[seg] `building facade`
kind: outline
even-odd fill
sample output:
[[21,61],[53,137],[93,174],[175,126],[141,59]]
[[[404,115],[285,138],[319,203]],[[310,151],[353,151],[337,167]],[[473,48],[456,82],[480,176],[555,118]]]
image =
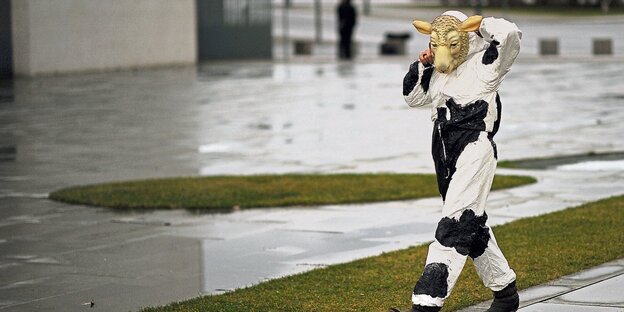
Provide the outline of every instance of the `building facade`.
[[52,1],[38,0],[0,0],[0,68],[5,75],[31,76],[73,72],[96,71],[174,65],[186,65],[205,60],[250,58],[270,58],[272,49],[270,0],[57,0]]

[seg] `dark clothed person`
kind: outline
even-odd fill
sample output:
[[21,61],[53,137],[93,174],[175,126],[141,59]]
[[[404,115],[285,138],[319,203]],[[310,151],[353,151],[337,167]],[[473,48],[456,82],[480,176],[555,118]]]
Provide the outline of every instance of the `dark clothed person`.
[[351,52],[353,30],[357,22],[357,15],[355,7],[352,5],[350,0],[342,0],[337,8],[338,22],[338,29],[340,37],[339,50],[339,58],[344,59],[352,59],[352,50]]

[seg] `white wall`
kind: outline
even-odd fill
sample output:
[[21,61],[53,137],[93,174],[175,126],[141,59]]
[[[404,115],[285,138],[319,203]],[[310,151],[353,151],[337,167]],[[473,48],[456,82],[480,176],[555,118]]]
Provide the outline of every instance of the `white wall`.
[[12,11],[14,70],[16,75],[27,75],[48,74],[79,71],[91,71],[176,64],[191,64],[197,61],[195,0],[12,0]]

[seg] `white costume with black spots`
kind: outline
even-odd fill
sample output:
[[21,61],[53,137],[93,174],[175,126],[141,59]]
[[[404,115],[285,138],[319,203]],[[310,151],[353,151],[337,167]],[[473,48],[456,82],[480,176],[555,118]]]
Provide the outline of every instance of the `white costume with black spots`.
[[436,240],[430,245],[425,269],[422,276],[415,286],[412,298],[414,305],[434,308],[441,307],[453,288],[468,256],[473,258],[478,273],[486,286],[494,291],[500,291],[515,280],[516,276],[498,246],[491,230],[486,224],[485,206],[495,172],[497,153],[493,139],[500,122],[501,105],[497,91],[502,81],[519,53],[521,33],[516,25],[503,19],[483,18],[479,31],[481,37],[473,33],[469,35],[470,48],[466,60],[453,71],[448,74],[441,73],[418,62],[412,64],[404,80],[404,94],[406,102],[413,107],[431,104],[434,126],[432,148],[440,192],[444,201],[442,212],[443,216],[436,231]]

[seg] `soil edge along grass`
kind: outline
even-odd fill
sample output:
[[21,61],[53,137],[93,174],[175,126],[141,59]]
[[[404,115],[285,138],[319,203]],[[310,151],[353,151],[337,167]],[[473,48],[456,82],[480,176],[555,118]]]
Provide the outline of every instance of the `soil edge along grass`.
[[[71,187],[54,192],[49,195],[50,199],[70,203],[122,209],[174,209],[183,208],[208,211],[213,210],[228,210],[234,207],[246,208],[300,206],[375,202],[412,199],[439,196],[435,175],[427,174],[333,174],[327,175],[314,174],[286,175],[223,176],[156,179]],[[535,178],[523,176],[495,176],[493,190],[523,185],[535,182]]]
[[[397,306],[408,311],[411,289],[422,272],[428,246],[419,246],[343,264],[336,265],[270,281],[222,295],[205,296],[157,308],[145,308],[142,312],[188,311],[217,311],[224,312],[255,311],[386,311],[391,306]],[[494,228],[497,240],[518,276],[518,285],[520,289],[544,283],[587,268],[624,257],[624,196],[618,196],[542,216],[522,219]],[[482,284],[469,260],[443,311],[454,311],[491,298],[491,293]]]

